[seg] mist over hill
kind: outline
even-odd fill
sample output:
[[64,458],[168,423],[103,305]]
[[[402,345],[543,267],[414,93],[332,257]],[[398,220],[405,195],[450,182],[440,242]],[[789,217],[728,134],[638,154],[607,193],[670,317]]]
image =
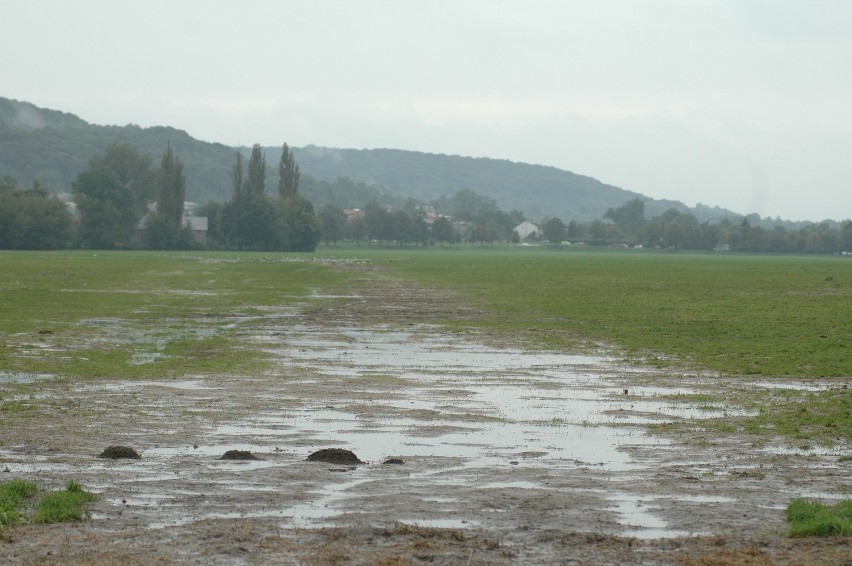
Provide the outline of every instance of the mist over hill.
[[[495,200],[504,211],[519,210],[532,220],[547,217],[584,221],[602,217],[605,212],[636,198],[644,200],[647,216],[655,216],[670,208],[693,213],[700,221],[740,216],[732,212],[716,207],[699,206],[693,209],[678,201],[658,200],[581,175],[551,167],[484,158],[475,158],[390,149],[337,149],[311,146],[292,149],[304,176],[331,183],[343,178],[374,187],[381,192],[426,202],[467,189]],[[236,148],[196,140],[184,131],[168,127],[106,126],[90,124],[74,115],[0,97],[0,175],[9,175],[26,187],[35,179],[54,192],[70,191],[71,183],[81,171],[85,170],[91,157],[103,152],[110,143],[130,143],[152,156],[158,162],[168,143],[184,163],[187,180],[187,199],[202,203],[211,200],[227,201],[231,195],[230,172]],[[280,146],[264,148],[269,168],[267,186],[271,193],[277,184],[277,165],[281,150]]]

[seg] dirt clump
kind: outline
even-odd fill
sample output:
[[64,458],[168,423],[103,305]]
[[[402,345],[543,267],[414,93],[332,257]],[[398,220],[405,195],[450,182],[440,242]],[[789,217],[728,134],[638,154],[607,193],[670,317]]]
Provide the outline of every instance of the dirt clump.
[[223,460],[260,460],[262,459],[254,455],[250,451],[238,450],[228,450],[218,459]]
[[141,457],[133,448],[124,446],[116,446],[108,446],[98,457],[100,458],[119,459],[141,459]]
[[363,464],[364,462],[359,459],[352,451],[338,448],[319,449],[308,456],[307,460],[321,462],[344,465],[348,465]]

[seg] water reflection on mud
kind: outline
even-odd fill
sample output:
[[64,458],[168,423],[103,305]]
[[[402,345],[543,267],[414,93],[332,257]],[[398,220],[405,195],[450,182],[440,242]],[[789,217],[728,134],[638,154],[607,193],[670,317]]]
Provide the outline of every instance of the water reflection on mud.
[[[3,469],[58,485],[70,477],[103,495],[113,511],[153,527],[166,527],[211,518],[268,518],[290,528],[395,521],[447,528],[480,527],[510,532],[523,528],[595,530],[641,537],[675,536],[702,531],[703,519],[691,517],[693,508],[738,505],[736,497],[705,492],[696,478],[759,478],[763,472],[744,461],[719,462],[696,451],[682,458],[669,440],[649,434],[646,424],[730,414],[730,410],[689,404],[690,387],[641,386],[650,370],[628,365],[609,355],[574,355],[493,347],[427,327],[343,327],[299,325],[273,313],[253,320],[252,337],[278,359],[272,372],[256,376],[191,376],[183,379],[86,381],[53,392],[69,410],[94,415],[72,441],[96,441],[97,447],[84,451],[67,446],[53,446],[48,453],[36,446],[0,447]],[[352,466],[305,462],[309,453],[326,446],[350,449],[367,464]],[[105,445],[119,441],[136,446],[143,458],[132,462],[99,460],[95,456]],[[220,461],[227,450],[249,451],[261,461]],[[658,487],[658,478],[677,478],[676,491]],[[773,509],[774,499],[758,500],[755,510]],[[655,468],[665,458],[668,471],[658,476]],[[110,517],[110,510],[99,510],[94,519]],[[385,465],[388,458],[399,458],[404,464]]]

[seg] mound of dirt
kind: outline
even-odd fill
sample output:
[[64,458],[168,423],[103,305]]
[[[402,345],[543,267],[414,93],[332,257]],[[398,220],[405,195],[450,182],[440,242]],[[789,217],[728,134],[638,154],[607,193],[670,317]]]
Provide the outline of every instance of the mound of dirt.
[[327,449],[321,449],[309,455],[307,459],[309,461],[315,461],[336,464],[360,464],[364,463],[351,451],[345,449],[335,448],[331,448]]
[[124,446],[109,446],[98,456],[99,458],[120,459],[141,459],[141,456],[132,448]]
[[260,460],[262,459],[254,455],[250,451],[234,450],[228,450],[218,459],[223,460]]
[[385,463],[383,464],[390,465],[402,465],[405,463],[403,459],[399,458],[389,458],[383,462]]

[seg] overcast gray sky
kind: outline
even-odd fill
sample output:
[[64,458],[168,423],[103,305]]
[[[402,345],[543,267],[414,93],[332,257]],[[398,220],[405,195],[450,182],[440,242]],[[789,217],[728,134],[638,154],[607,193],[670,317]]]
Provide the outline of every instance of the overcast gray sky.
[[852,217],[852,0],[486,0],[297,0],[143,0],[0,0],[3,28],[0,38],[0,95],[72,113],[94,124],[170,125],[197,138],[232,145],[315,145],[355,148],[393,148],[503,159],[556,166],[653,197],[724,206],[737,212],[804,220]]

